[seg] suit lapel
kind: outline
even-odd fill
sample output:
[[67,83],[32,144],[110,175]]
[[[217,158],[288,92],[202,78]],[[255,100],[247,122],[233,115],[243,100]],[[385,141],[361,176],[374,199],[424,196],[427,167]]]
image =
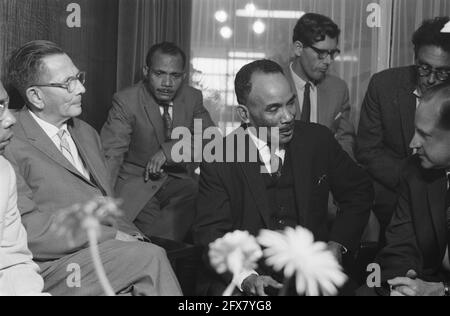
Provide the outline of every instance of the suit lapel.
[[432,218],[434,225],[437,239],[438,239],[440,249],[445,249],[447,245],[447,227],[446,208],[445,206],[446,202],[447,182],[447,178],[443,175],[427,185],[428,201]]
[[161,113],[158,105],[150,94],[145,86],[145,83],[141,83],[141,94],[140,96],[141,100],[141,104],[144,104],[144,109],[146,113],[149,120],[153,126],[159,143],[162,144],[166,141],[164,134],[164,125],[162,119]]
[[173,116],[172,118],[174,127],[183,126],[190,128],[189,127],[191,126],[185,126],[186,122],[188,122],[188,118],[185,117],[187,104],[184,99],[184,96],[182,95],[183,87],[181,87],[178,93],[173,102]]
[[304,218],[306,223],[308,216],[308,210],[310,206],[311,186],[309,180],[311,179],[312,165],[312,160],[311,146],[306,146],[305,144],[308,140],[304,138],[300,129],[296,127],[293,138],[288,148],[288,153],[290,156],[294,179],[295,194],[299,216]]
[[[256,206],[262,218],[266,228],[271,228],[270,213],[270,209],[265,186],[261,173],[261,166],[259,162],[249,162],[249,152],[255,152],[259,154],[253,142],[250,138],[246,132],[245,140],[246,144],[246,162],[237,164],[242,171],[246,180],[248,188],[254,200]],[[237,160],[238,148],[236,148],[238,142],[235,142],[235,153],[234,158],[236,162]],[[242,126],[240,132],[236,135],[242,135]],[[250,146],[252,147],[250,150]]]
[[300,106],[298,93],[292,74],[290,66],[284,69],[285,75],[291,87],[292,92],[296,95],[297,95],[297,97],[295,101],[296,109],[296,115],[295,119],[298,120],[302,119],[301,118],[301,108]]
[[82,132],[76,122],[74,122],[73,126],[69,126],[69,132],[77,147],[78,151],[90,174],[93,178],[96,184],[92,183],[91,179],[86,179],[83,177],[88,183],[98,188],[102,191],[104,195],[110,195],[113,193],[108,191],[109,185],[105,181],[109,178],[106,173],[106,167],[102,165],[101,158],[93,154],[95,152],[86,148],[87,141],[83,138]]
[[26,108],[20,112],[20,115],[18,119],[24,131],[27,138],[32,145],[51,159],[72,173],[80,177],[84,178],[70,162],[66,159],[53,142],[37,123],[31,116],[31,115]]
[[403,136],[404,140],[404,149],[407,154],[411,156],[412,151],[409,146],[414,134],[414,126],[416,107],[416,97],[414,94],[416,87],[415,79],[416,80],[413,68],[410,68],[409,76],[404,78],[405,84],[402,89],[399,89],[397,96],[395,100],[395,105],[399,108],[401,120]]
[[333,106],[330,104],[334,104],[333,100],[330,100],[330,96],[328,92],[330,91],[327,82],[327,76],[323,82],[319,83],[316,87],[317,91],[317,115],[318,123],[329,127],[329,117],[333,116],[329,114],[329,110],[333,110]]

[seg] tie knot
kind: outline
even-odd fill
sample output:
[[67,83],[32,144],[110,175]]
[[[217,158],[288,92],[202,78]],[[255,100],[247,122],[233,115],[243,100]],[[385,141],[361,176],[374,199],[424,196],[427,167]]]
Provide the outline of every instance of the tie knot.
[[57,136],[61,139],[63,139],[66,135],[67,131],[64,129],[60,129],[57,134]]
[[305,91],[309,91],[310,90],[312,86],[310,82],[307,82],[305,85]]

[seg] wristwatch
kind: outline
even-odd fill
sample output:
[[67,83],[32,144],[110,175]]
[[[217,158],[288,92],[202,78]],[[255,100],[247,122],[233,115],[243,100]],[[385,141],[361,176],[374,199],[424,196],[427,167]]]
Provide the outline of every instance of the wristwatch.
[[450,284],[448,282],[444,282],[444,296],[448,296],[446,297],[450,296]]

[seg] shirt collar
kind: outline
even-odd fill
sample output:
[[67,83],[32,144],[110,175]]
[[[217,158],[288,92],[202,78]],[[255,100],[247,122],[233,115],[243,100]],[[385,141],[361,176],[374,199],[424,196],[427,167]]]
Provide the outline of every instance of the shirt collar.
[[[250,129],[246,129],[250,137],[254,143],[260,153],[269,152],[271,155],[270,151],[270,147],[269,149],[268,143],[262,140],[252,133]],[[281,158],[284,163],[285,155],[285,149],[281,149],[278,147],[275,152],[275,155],[280,158]]]
[[[292,77],[296,86],[301,87],[303,90],[307,82],[297,75],[293,69],[293,62],[291,62],[289,67],[291,72]],[[312,82],[310,81],[311,88],[313,91],[316,87],[316,85]]]
[[416,97],[416,98],[420,99],[421,97],[421,95],[419,89],[416,89],[413,93]]
[[33,118],[44,131],[50,138],[54,138],[58,133],[61,129],[64,130],[70,134],[67,127],[67,123],[64,123],[61,128],[59,128],[54,125],[43,120],[36,115],[31,111],[29,109],[29,112]]

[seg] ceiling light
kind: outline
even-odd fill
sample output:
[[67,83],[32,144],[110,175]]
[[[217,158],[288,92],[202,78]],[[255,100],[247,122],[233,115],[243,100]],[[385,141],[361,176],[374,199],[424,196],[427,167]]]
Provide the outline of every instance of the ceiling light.
[[284,19],[296,19],[296,20],[302,17],[305,13],[306,12],[300,11],[278,10],[257,10],[253,12],[250,12],[245,9],[238,9],[236,12],[236,16],[240,17],[261,18]]
[[226,26],[225,26],[220,29],[220,34],[224,39],[228,39],[232,37],[233,35],[233,31],[230,27]]
[[215,13],[215,18],[218,22],[223,23],[227,21],[228,19],[228,15],[224,10],[220,10]]
[[259,35],[264,33],[266,29],[266,25],[263,21],[259,20],[258,20],[254,22],[253,27],[253,31],[257,34]]

